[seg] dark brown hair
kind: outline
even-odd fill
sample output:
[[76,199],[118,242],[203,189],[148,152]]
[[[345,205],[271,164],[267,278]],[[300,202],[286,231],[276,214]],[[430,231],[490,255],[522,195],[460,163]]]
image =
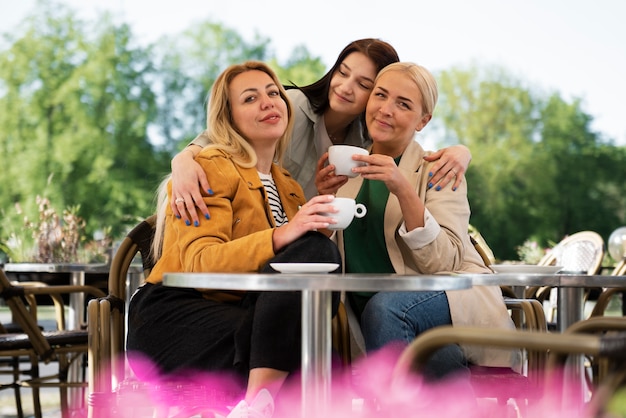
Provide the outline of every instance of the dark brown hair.
[[350,42],[341,52],[332,68],[319,80],[309,85],[301,87],[293,86],[289,86],[286,88],[297,88],[303,92],[313,107],[315,113],[320,114],[324,113],[329,106],[329,91],[331,79],[347,56],[355,52],[359,52],[370,58],[376,67],[377,74],[383,68],[388,65],[395,62],[399,62],[399,57],[395,49],[388,43],[379,39],[373,38],[366,38]]

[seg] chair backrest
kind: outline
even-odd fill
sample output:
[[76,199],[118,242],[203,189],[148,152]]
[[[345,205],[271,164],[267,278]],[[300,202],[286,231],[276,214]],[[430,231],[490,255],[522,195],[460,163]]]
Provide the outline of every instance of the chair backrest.
[[619,276],[626,275],[626,258],[622,258],[622,260],[617,264],[613,270],[612,269],[611,275],[615,276]]
[[108,279],[109,292],[107,296],[96,300],[90,300],[88,308],[89,354],[89,373],[90,395],[111,392],[112,381],[121,382],[124,378],[126,366],[124,356],[124,350],[126,331],[126,302],[127,298],[126,279],[131,265],[137,254],[141,256],[144,278],[148,276],[154,264],[150,251],[156,222],[156,215],[152,215],[138,224],[129,232],[120,245],[112,258]]
[[42,333],[33,315],[32,316],[23,300],[24,294],[23,288],[12,284],[6,275],[3,269],[0,268],[0,296],[5,303],[10,309],[13,318],[20,326],[24,333],[28,335],[28,338],[36,354],[43,360],[47,361],[54,358],[54,351]]
[[604,242],[601,236],[595,232],[591,231],[581,231],[565,238],[556,245],[538,264],[543,266],[554,265],[558,265],[563,267],[563,271],[578,272],[584,272],[587,274],[596,274],[600,268],[604,254]]
[[494,254],[484,238],[479,231],[470,226],[469,231],[470,239],[475,248],[476,249],[486,265],[488,266],[492,264],[495,264],[496,260]]
[[156,215],[152,215],[139,223],[126,236],[118,248],[112,259],[109,274],[108,287],[110,296],[119,298],[122,302],[126,300],[126,278],[132,262],[139,253],[140,255],[144,274],[144,278],[148,276],[154,264],[151,255],[151,247],[154,236],[154,231],[156,223]]

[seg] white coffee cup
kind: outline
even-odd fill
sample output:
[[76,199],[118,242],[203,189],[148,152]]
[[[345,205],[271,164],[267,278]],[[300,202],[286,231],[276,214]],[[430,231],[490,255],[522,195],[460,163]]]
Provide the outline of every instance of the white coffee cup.
[[328,229],[335,230],[342,230],[348,227],[352,221],[354,217],[361,218],[368,212],[364,204],[359,203],[357,204],[355,200],[350,198],[335,198],[330,204],[336,208],[339,211],[335,213],[326,213],[323,215],[335,218],[337,223],[329,225]]
[[346,145],[333,145],[328,148],[329,156],[329,164],[335,165],[335,175],[344,175],[350,177],[356,177],[357,173],[352,173],[352,168],[366,165],[365,163],[353,160],[352,158],[353,154],[366,155],[370,154],[367,150],[356,146]]

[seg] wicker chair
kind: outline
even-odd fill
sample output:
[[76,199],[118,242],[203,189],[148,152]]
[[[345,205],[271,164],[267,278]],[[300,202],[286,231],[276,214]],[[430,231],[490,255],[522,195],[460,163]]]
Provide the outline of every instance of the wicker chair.
[[[22,413],[20,387],[32,388],[35,417],[42,417],[39,397],[40,389],[44,387],[57,387],[60,391],[60,403],[63,418],[68,417],[76,411],[70,411],[70,407],[82,407],[82,405],[69,405],[69,388],[83,388],[87,386],[86,381],[69,381],[69,370],[83,359],[87,352],[88,330],[65,330],[62,313],[57,315],[58,320],[57,329],[53,331],[44,331],[37,322],[35,308],[32,302],[32,296],[45,295],[56,301],[62,300],[62,294],[81,293],[95,297],[104,296],[104,292],[92,286],[82,286],[66,285],[52,286],[31,284],[24,286],[18,286],[10,281],[4,271],[0,268],[0,296],[11,312],[13,319],[20,326],[8,333],[0,334],[0,358],[14,360],[13,364],[17,367],[12,385],[15,389],[15,393],[18,415]],[[41,364],[57,363],[58,367],[54,374],[41,376],[39,371]],[[19,361],[28,357],[30,365],[28,370],[19,369]]]
[[[561,241],[547,254],[539,261],[538,265],[546,266],[553,265],[562,266],[562,271],[567,272],[581,272],[591,275],[596,274],[600,269],[604,253],[604,242],[601,236],[595,232],[591,231],[581,231],[565,238]],[[535,298],[542,302],[548,298],[551,290],[551,287],[529,287],[526,291],[525,296],[529,298]]]
[[[518,348],[543,353],[549,357],[546,367],[540,371],[537,382],[526,387],[509,385],[508,381],[502,380],[496,389],[502,395],[516,399],[523,418],[526,404],[542,398],[544,386],[554,390],[559,381],[553,380],[559,375],[553,372],[560,370],[569,355],[586,355],[609,361],[610,369],[618,374],[604,375],[595,392],[601,395],[603,401],[594,400],[594,408],[602,408],[604,400],[617,390],[617,385],[624,385],[624,371],[626,364],[626,333],[622,332],[616,335],[583,335],[581,331],[586,326],[576,324],[577,330],[573,329],[569,332],[557,334],[551,333],[539,333],[522,330],[498,330],[470,327],[437,327],[422,334],[409,346],[404,350],[394,369],[394,383],[401,385],[407,374],[421,372],[430,356],[438,349],[449,344],[466,344],[505,348]],[[472,374],[471,378],[477,397],[493,397],[493,389],[490,384],[484,392],[480,381]],[[614,329],[625,329],[616,324]]]
[[[590,316],[593,317],[604,315],[609,304],[612,298],[618,294],[622,294],[622,314],[626,313],[626,303],[623,299],[626,294],[626,277],[624,279],[624,287],[618,288],[611,288],[603,289],[601,293],[599,294]],[[624,257],[615,267],[611,273],[612,276],[626,276],[626,259]]]
[[134,259],[139,254],[142,262],[144,273],[144,278],[148,276],[153,265],[150,253],[157,216],[153,215],[141,222],[130,231],[119,246],[112,260],[110,269],[108,286],[109,292],[107,296],[99,299],[91,300],[88,305],[89,357],[89,386],[88,415],[92,418],[98,418],[116,415],[116,407],[115,390],[126,378],[126,361],[124,353],[126,329],[125,313],[127,296],[126,281],[127,274]]

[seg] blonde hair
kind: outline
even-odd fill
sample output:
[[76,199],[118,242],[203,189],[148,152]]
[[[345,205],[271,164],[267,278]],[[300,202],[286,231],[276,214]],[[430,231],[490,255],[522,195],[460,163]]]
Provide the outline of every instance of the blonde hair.
[[267,64],[257,61],[248,61],[242,64],[231,65],[217,77],[211,91],[207,113],[207,135],[211,144],[206,146],[223,150],[232,156],[234,161],[242,167],[255,167],[257,159],[256,154],[246,139],[242,136],[233,123],[231,104],[229,100],[229,90],[231,82],[237,75],[254,70],[261,71],[269,75],[278,88],[282,99],[286,102],[288,113],[288,126],[276,145],[274,160],[280,164],[293,129],[292,106],[281,83],[274,72]]
[[379,72],[376,79],[377,80],[384,74],[388,72],[395,71],[402,72],[408,74],[415,83],[419,90],[422,97],[422,106],[423,114],[432,115],[438,100],[438,89],[436,80],[429,70],[424,67],[414,63],[408,62],[396,62],[388,65]]
[[[229,91],[231,82],[237,75],[250,71],[257,70],[268,74],[278,88],[281,97],[287,105],[288,117],[288,123],[285,131],[277,142],[274,159],[278,164],[282,164],[282,158],[293,129],[292,106],[283,87],[274,71],[265,63],[257,61],[248,61],[241,64],[232,65],[225,69],[217,78],[212,86],[207,112],[207,133],[209,140],[209,147],[223,150],[231,156],[236,164],[246,168],[254,167],[258,161],[255,151],[233,124],[231,104],[229,98]],[[169,205],[168,192],[168,185],[171,178],[171,174],[163,179],[156,192],[157,214],[155,234],[152,244],[152,256],[155,263],[161,257],[165,228],[166,212]]]
[[166,212],[169,204],[168,193],[168,185],[171,179],[171,174],[167,174],[158,186],[156,193],[157,215],[156,219],[154,236],[151,247],[151,256],[154,263],[156,263],[162,254],[165,226]]

